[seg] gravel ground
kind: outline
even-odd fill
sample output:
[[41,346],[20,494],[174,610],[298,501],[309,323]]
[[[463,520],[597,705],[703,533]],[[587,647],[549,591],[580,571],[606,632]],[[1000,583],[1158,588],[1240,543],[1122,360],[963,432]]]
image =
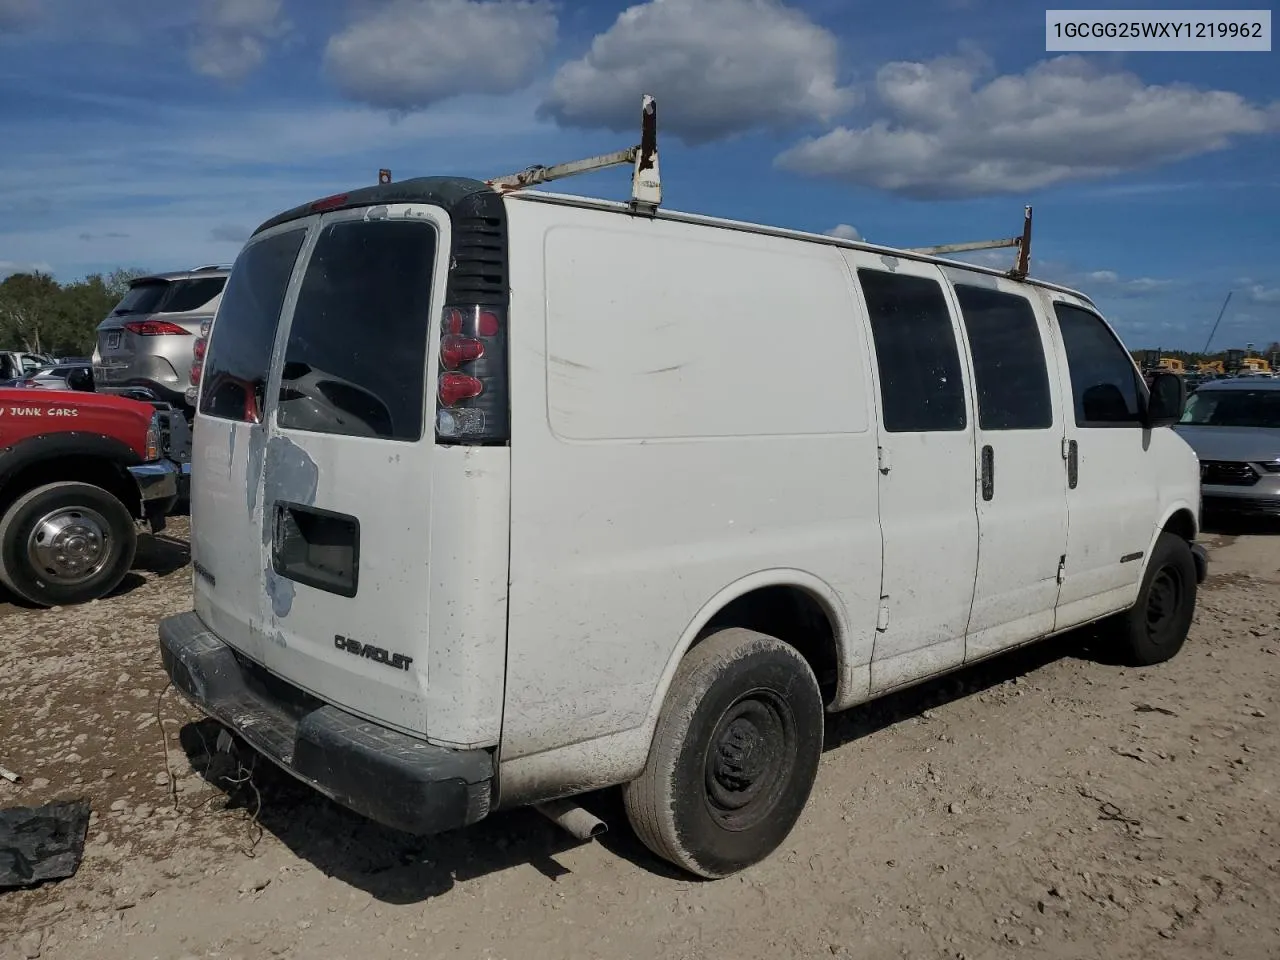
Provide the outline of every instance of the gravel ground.
[[736,958],[826,957],[1280,958],[1280,536],[1208,536],[1213,570],[1186,650],[1167,666],[1137,671],[1111,665],[1088,633],[1052,641],[833,719],[813,798],[796,831],[775,857],[740,876],[713,883],[689,880],[651,858],[627,830],[616,791],[586,799],[612,828],[600,841],[578,845],[531,811],[501,814],[467,831],[425,840],[405,838],[349,815],[266,766],[250,770],[207,759],[213,733],[166,685],[156,652],[156,620],[190,605],[185,527],[179,519],[166,537],[141,548],[138,568],[117,595],[79,609],[34,611],[0,601],[0,763],[23,776],[18,785],[0,781],[0,807],[85,797],[94,810],[83,864],[70,880],[0,895],[0,956],[109,960],[132,958],[382,957],[687,958],[730,953]]

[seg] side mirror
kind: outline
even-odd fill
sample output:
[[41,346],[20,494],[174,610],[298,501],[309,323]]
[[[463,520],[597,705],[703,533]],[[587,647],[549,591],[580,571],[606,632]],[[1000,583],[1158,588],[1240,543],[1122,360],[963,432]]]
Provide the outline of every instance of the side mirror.
[[1186,386],[1181,377],[1171,373],[1159,373],[1151,380],[1149,397],[1144,419],[1144,426],[1148,429],[1171,425],[1179,422],[1185,409],[1187,394]]

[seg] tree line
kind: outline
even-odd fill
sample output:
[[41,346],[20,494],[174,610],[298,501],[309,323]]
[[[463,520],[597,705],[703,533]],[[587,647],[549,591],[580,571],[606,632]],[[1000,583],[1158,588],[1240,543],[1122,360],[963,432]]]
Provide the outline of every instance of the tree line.
[[142,270],[121,268],[106,274],[91,274],[79,280],[62,284],[49,274],[37,272],[11,274],[0,282],[0,349],[64,356],[89,356],[96,343],[96,328],[108,315],[128,289],[131,280],[146,273]]

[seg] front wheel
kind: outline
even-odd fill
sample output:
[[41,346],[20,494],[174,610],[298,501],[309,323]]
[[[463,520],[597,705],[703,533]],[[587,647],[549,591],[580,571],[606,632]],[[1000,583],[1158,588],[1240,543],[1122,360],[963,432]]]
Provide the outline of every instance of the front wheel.
[[1181,537],[1166,532],[1159,535],[1145,574],[1137,603],[1117,620],[1115,627],[1122,657],[1130,666],[1150,666],[1167,661],[1178,653],[1186,640],[1195,611],[1197,592],[1197,571],[1190,545]]
[[130,512],[114,495],[96,485],[74,482],[59,482],[35,488],[15,500],[0,519],[0,581],[19,597],[39,606],[74,605],[98,599],[116,588],[132,566],[138,537]]
[[652,852],[694,874],[709,879],[725,877],[768,857],[787,837],[803,809],[813,785],[823,743],[824,711],[820,690],[810,666],[794,648],[774,638],[740,627],[716,632],[694,647],[680,664],[661,712],[646,767],[638,779],[624,786],[624,803],[634,831]]

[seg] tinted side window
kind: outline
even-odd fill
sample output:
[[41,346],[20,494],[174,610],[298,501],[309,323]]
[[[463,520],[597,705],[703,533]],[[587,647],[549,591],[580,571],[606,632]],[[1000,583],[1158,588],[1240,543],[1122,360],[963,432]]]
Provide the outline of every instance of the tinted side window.
[[280,313],[296,259],[305,237],[306,229],[297,229],[250,243],[237,260],[226,288],[208,350],[201,379],[200,413],[225,419],[260,422],[265,390]]
[[1021,430],[1050,428],[1053,419],[1050,388],[1046,362],[1036,316],[1029,300],[1022,296],[977,286],[956,284],[956,290],[973,360],[980,426],[984,430]]
[[414,221],[359,221],[334,222],[325,227],[312,253],[292,319],[276,417],[281,427],[333,434],[416,440],[422,436],[432,280],[437,236],[431,224]]
[[885,429],[890,432],[961,431],[966,425],[964,389],[958,352],[947,304],[940,284],[930,279],[860,268],[858,275],[867,304],[878,365]]
[[164,312],[186,312],[198,309],[208,304],[222,291],[226,283],[226,277],[216,277],[179,281],[171,284],[169,292],[163,301],[159,309]]
[[1077,426],[1097,426],[1119,424],[1137,424],[1141,423],[1140,404],[1141,389],[1131,357],[1099,317],[1089,311],[1063,303],[1055,303],[1055,310],[1066,352],[1071,381],[1076,422]]

